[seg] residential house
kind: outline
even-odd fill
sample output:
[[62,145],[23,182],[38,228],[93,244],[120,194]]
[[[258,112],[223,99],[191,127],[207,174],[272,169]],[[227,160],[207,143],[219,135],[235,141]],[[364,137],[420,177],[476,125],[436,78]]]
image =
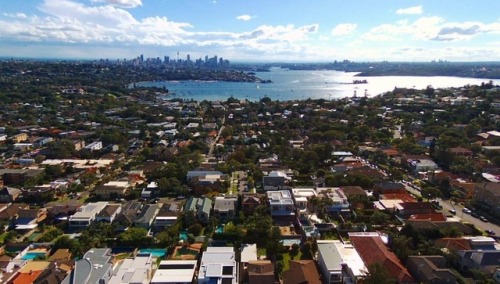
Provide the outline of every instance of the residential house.
[[374,185],[373,188],[374,195],[377,197],[382,194],[395,193],[406,193],[406,189],[404,185],[402,183],[388,182],[382,182]]
[[127,258],[120,262],[114,270],[113,274],[109,280],[108,284],[148,284],[150,283],[153,270],[153,266],[155,263],[153,256],[149,253],[138,253],[135,257],[131,258]]
[[410,167],[413,171],[416,174],[424,172],[431,172],[436,170],[440,167],[433,161],[429,159],[420,159],[418,160],[414,160],[410,161]]
[[103,144],[102,141],[95,141],[85,146],[84,149],[92,151],[98,151],[102,149],[103,148]]
[[25,200],[36,201],[40,202],[47,201],[51,201],[57,193],[56,188],[56,187],[51,184],[45,184],[43,185],[39,185],[32,188],[27,188],[22,190],[22,193]]
[[409,256],[406,262],[406,266],[410,272],[419,283],[439,284],[444,283],[458,283],[457,278],[453,272],[446,266],[446,261],[444,257],[436,255],[430,256]]
[[359,186],[341,186],[340,189],[342,189],[342,190],[349,200],[350,199],[356,199],[362,201],[364,201],[368,199],[366,191],[361,187]]
[[234,284],[238,283],[238,272],[237,261],[236,263],[234,248],[230,247],[207,247],[207,250],[203,253],[200,264],[200,268],[198,274],[198,283],[201,284],[215,283]]
[[156,196],[157,195],[159,190],[156,182],[150,182],[141,192],[141,198],[146,199],[152,198]]
[[48,261],[54,262],[52,261],[60,261],[58,262],[64,261],[68,261],[72,259],[73,257],[73,256],[69,249],[57,249],[48,259]]
[[149,230],[151,227],[160,209],[161,204],[147,204],[142,207],[142,209],[134,222],[134,226],[144,228]]
[[180,213],[180,207],[176,204],[163,204],[160,208],[160,209],[154,220],[153,225],[156,231],[160,231],[175,224],[177,221],[178,217]]
[[339,213],[344,212],[350,212],[349,207],[350,205],[347,197],[341,189],[339,188],[318,187],[316,190],[318,193],[318,197],[325,198],[329,200],[329,207],[327,208],[329,212],[335,212]]
[[247,267],[248,269],[249,262],[258,260],[257,251],[257,245],[255,244],[242,244],[240,248],[240,254],[239,273],[240,277],[239,282],[242,283],[248,282],[248,272]]
[[213,175],[224,176],[224,174],[222,172],[218,171],[213,171],[195,170],[191,170],[193,171],[188,171],[186,177],[188,182],[197,177],[203,177]]
[[500,183],[486,182],[488,183],[479,183],[475,185],[474,192],[474,196],[475,200],[479,202],[483,206],[494,212],[495,215],[500,215]]
[[194,212],[195,216],[203,223],[207,224],[210,216],[210,212],[212,208],[212,200],[206,197],[196,198],[198,197],[190,197],[187,201],[184,207],[184,213],[186,213],[190,211]]
[[122,209],[120,213],[118,215],[115,220],[115,222],[118,226],[118,230],[125,230],[129,227],[133,225],[143,206],[142,203],[135,200],[131,200],[133,201],[129,201],[122,205]]
[[263,187],[265,191],[272,191],[284,189],[290,189],[289,185],[288,185],[291,180],[291,178],[287,176],[285,172],[281,171],[271,171],[268,176],[263,176],[262,181]]
[[20,203],[12,203],[14,204],[9,204],[5,206],[2,206],[3,210],[0,211],[0,222],[7,222],[13,224],[14,224],[16,218],[17,218],[18,214],[22,209],[26,210],[30,208],[28,204]]
[[42,272],[48,268],[51,262],[43,261],[28,261],[22,268],[18,270],[14,277],[5,282],[14,284],[18,284],[31,283],[35,282]]
[[154,274],[150,283],[153,284],[164,284],[168,283],[177,284],[192,284],[196,273],[197,267],[197,260],[162,260],[159,265]]
[[467,271],[477,269],[482,271],[488,275],[492,275],[496,270],[499,266],[500,250],[464,250],[458,251],[460,270]]
[[17,200],[20,194],[21,194],[21,190],[17,188],[5,186],[4,187],[0,189],[0,203],[11,203]]
[[198,195],[202,195],[214,191],[221,191],[225,189],[224,181],[227,175],[207,175],[205,176],[201,176],[191,179],[189,183],[193,190],[194,194]]
[[96,220],[97,216],[108,204],[108,202],[97,202],[95,203],[89,203],[84,206],[79,208],[78,211],[69,218],[69,227],[73,229],[79,229],[87,227],[91,224]]
[[462,157],[468,158],[472,158],[473,154],[474,153],[470,150],[462,147],[452,147],[454,148],[449,148],[448,150],[452,155]]
[[28,138],[28,134],[26,133],[21,133],[19,134],[13,135],[13,136],[9,138],[11,139],[13,143],[19,143],[27,140]]
[[309,210],[310,205],[308,201],[312,198],[317,196],[317,191],[313,188],[292,188],[293,199],[294,199],[296,209],[300,219],[304,220],[309,218],[310,213]]
[[66,220],[78,210],[82,205],[81,203],[75,200],[67,200],[67,201],[56,203],[58,204],[52,204],[46,207],[48,211],[48,220],[52,220],[53,224],[59,221]]
[[262,204],[261,195],[256,194],[252,193],[244,193],[242,199],[242,210],[246,215],[250,215],[254,212],[255,208]]
[[0,169],[0,177],[2,178],[4,185],[7,185],[21,183],[26,181],[29,180],[35,179],[44,173],[44,169],[39,168],[41,169]]
[[83,258],[77,261],[74,268],[71,272],[62,282],[62,284],[85,284],[108,283],[113,273],[113,265],[112,260],[113,256],[110,248],[92,248],[84,254]]
[[283,283],[290,284],[301,284],[305,283],[312,284],[321,284],[321,278],[315,264],[314,260],[290,260],[289,263],[290,269],[283,273]]
[[20,230],[33,229],[38,226],[37,225],[37,224],[43,221],[47,218],[47,209],[45,208],[41,208],[37,209],[21,209],[19,210],[15,221],[16,227],[16,229]]
[[[73,269],[75,265],[75,261],[71,260],[63,260],[65,261],[59,260],[61,261],[51,261],[48,267],[44,270],[42,272],[32,283],[35,284],[45,284],[60,283],[64,281],[64,280],[69,274]],[[22,283],[27,283],[26,281]]]
[[323,279],[323,283],[327,283],[331,284],[338,283],[356,283],[361,279],[366,276],[367,269],[364,264],[360,256],[351,244],[343,242],[339,240],[318,240],[317,245],[318,249],[317,260]]
[[412,215],[421,214],[431,214],[436,212],[434,208],[430,202],[404,202],[399,205],[401,205],[401,209],[397,210],[397,213],[404,218],[408,218]]
[[242,283],[255,284],[275,284],[276,282],[274,274],[274,264],[269,260],[259,260],[255,261],[249,261],[247,267],[247,282]]
[[120,213],[122,209],[121,204],[109,204],[105,206],[105,207],[102,211],[97,214],[96,219],[97,222],[103,222],[112,223]]
[[277,191],[266,191],[268,205],[272,216],[295,216],[295,208],[293,199],[291,194],[289,190],[281,190]]
[[94,190],[94,194],[104,199],[117,198],[125,196],[130,188],[130,183],[127,181],[111,181],[102,185],[96,186]]
[[214,214],[218,219],[222,221],[226,221],[234,219],[236,216],[237,207],[238,199],[236,196],[218,196],[215,198],[214,205]]
[[402,264],[396,255],[387,248],[379,234],[375,232],[356,232],[354,233],[349,233],[349,239],[355,249],[363,261],[366,267],[370,267],[374,264],[380,264],[386,271],[388,280],[401,284],[404,283],[417,283],[408,271],[406,267]]
[[441,212],[435,212],[437,213],[420,214],[416,214],[412,215],[407,219],[412,220],[421,220],[440,221],[446,221],[447,219],[445,215]]

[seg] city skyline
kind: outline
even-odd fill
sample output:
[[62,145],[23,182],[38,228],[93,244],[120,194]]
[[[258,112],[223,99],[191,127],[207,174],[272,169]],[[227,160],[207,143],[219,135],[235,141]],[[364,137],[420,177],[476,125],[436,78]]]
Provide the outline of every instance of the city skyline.
[[500,61],[500,18],[497,14],[488,12],[500,9],[500,2],[493,0],[482,1],[479,5],[470,5],[469,1],[462,0],[424,1],[380,1],[375,4],[368,0],[347,2],[343,1],[313,0],[309,1],[295,0],[284,2],[259,0],[249,1],[209,0],[32,0],[19,1],[6,0],[0,9],[0,56],[7,57],[90,59],[107,58],[113,59],[132,58],[140,54],[153,58],[180,53],[182,59],[189,53],[194,58],[219,55],[234,61],[329,61],[346,59],[357,61],[425,61],[438,60],[461,61]]

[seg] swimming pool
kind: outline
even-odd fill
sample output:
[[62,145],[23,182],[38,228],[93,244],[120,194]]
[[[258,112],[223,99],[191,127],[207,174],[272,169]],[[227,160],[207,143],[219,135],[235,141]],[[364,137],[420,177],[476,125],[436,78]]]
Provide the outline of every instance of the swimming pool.
[[21,259],[26,260],[32,260],[40,256],[42,257],[46,256],[46,253],[44,252],[27,252],[23,257],[22,255]]
[[186,231],[182,231],[179,235],[179,238],[182,240],[187,241],[188,239],[188,233]]
[[152,257],[162,258],[167,254],[167,250],[166,249],[150,248],[139,249],[138,253],[150,253],[154,256]]
[[215,229],[215,233],[218,233],[219,234],[224,232],[224,227],[222,226],[218,226],[216,230]]

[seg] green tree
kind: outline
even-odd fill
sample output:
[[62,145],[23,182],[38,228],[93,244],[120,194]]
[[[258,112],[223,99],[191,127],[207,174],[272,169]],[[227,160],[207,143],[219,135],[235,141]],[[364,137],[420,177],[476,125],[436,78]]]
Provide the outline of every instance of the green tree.
[[152,239],[151,237],[147,235],[147,230],[143,228],[131,227],[133,228],[130,228],[126,231],[118,235],[118,236],[117,240],[120,245],[137,247],[140,246],[150,246],[152,243]]

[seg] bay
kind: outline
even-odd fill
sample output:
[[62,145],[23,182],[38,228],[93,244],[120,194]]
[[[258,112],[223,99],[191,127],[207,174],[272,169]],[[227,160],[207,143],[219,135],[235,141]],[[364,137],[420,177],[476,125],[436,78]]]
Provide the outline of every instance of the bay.
[[[397,88],[405,88],[424,89],[429,85],[435,88],[461,87],[467,85],[479,85],[483,83],[488,83],[490,79],[467,78],[438,76],[434,77],[408,76],[355,77],[356,73],[352,73],[329,70],[291,70],[279,68],[271,68],[269,72],[256,72],[256,76],[264,80],[270,80],[274,83],[225,82],[221,81],[170,81],[140,82],[135,85],[139,87],[163,87],[169,90],[169,95],[163,97],[164,99],[181,98],[187,100],[193,99],[199,101],[206,100],[210,101],[221,100],[226,100],[230,97],[252,101],[257,101],[265,97],[280,101],[314,99],[335,99],[355,96],[363,96],[372,97]],[[366,83],[353,84],[353,80],[366,81]],[[491,80],[494,84],[499,85],[500,80]]]

